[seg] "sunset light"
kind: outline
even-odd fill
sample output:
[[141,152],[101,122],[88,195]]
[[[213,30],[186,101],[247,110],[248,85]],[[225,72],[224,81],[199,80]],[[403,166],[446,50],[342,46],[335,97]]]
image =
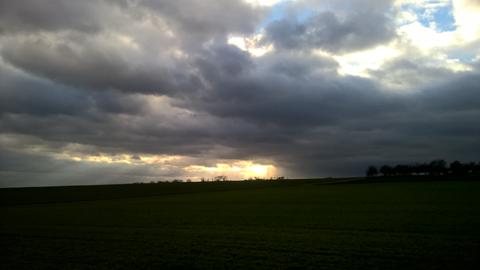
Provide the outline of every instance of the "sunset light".
[[480,0],[14,0],[0,0],[0,270],[34,269],[257,270],[306,269],[345,270],[372,269],[396,270],[423,269],[467,270],[480,269]]

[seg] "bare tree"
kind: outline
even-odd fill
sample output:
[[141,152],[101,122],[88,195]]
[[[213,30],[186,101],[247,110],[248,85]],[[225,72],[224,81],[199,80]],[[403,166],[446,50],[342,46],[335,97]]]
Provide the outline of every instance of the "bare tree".
[[228,180],[227,176],[222,175],[214,177],[214,181],[226,181]]
[[374,166],[369,166],[367,169],[366,173],[367,177],[373,177],[378,175],[378,171],[376,167]]

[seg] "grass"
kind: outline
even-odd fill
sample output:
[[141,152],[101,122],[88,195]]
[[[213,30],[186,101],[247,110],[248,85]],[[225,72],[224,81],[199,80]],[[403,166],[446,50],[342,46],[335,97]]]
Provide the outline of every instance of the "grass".
[[480,269],[480,237],[480,182],[470,181],[404,182],[327,185],[311,181],[164,184],[12,189],[0,189],[1,202],[0,213],[0,269]]

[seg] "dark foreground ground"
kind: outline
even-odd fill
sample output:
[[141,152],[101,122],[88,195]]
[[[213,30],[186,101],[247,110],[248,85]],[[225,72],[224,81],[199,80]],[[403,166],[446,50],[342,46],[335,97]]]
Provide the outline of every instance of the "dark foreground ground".
[[326,185],[321,181],[301,181],[134,185],[17,189],[0,189],[0,269],[336,269],[480,269],[480,182],[473,181],[403,182]]

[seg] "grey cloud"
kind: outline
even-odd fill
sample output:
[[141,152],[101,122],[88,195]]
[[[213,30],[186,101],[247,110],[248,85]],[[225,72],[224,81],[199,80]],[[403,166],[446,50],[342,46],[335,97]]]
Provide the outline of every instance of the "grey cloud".
[[[216,162],[241,159],[272,162],[289,177],[359,175],[368,164],[425,161],[438,158],[478,160],[480,104],[478,71],[455,73],[445,68],[428,66],[428,58],[414,51],[384,65],[380,71],[370,71],[371,79],[337,74],[339,65],[333,57],[315,55],[311,49],[319,48],[333,52],[344,52],[365,48],[389,41],[395,33],[389,19],[391,1],[370,0],[360,1],[299,1],[306,5],[328,6],[313,10],[315,15],[305,21],[287,17],[270,23],[266,30],[266,42],[273,42],[278,49],[257,58],[225,42],[228,36],[237,33],[254,34],[265,11],[236,1],[138,1],[103,1],[100,7],[93,2],[65,3],[64,9],[76,5],[101,8],[102,16],[92,12],[87,27],[78,22],[75,16],[84,16],[81,8],[69,17],[43,18],[50,13],[42,11],[12,16],[14,9],[23,10],[22,1],[15,2],[0,21],[12,25],[22,17],[27,18],[0,37],[0,141],[0,172],[3,185],[29,185],[82,183],[83,179],[99,179],[97,183],[126,182],[185,176],[182,167],[192,163],[214,166]],[[76,162],[59,158],[62,154],[71,152],[81,155],[179,155],[188,157],[186,161],[165,166],[126,166]],[[403,84],[405,91],[394,91],[388,86]]]
[[[326,59],[318,61],[317,65],[300,57],[290,58],[276,54],[273,59],[263,58],[256,61],[255,71],[249,71],[233,78],[216,73],[215,82],[210,82],[213,87],[196,103],[182,106],[203,110],[222,118],[242,119],[261,128],[264,132],[238,138],[233,134],[231,138],[221,139],[226,145],[235,145],[239,157],[264,157],[273,156],[280,166],[299,176],[356,175],[369,163],[425,161],[436,158],[475,159],[478,146],[477,135],[480,131],[475,123],[480,115],[478,100],[478,73],[457,74],[445,72],[447,78],[425,88],[407,92],[397,92],[379,89],[378,85],[369,80],[352,77],[341,77],[331,72],[331,68],[336,66]],[[308,72],[293,73],[288,70],[284,71],[281,64]],[[426,72],[419,66],[417,72]],[[312,70],[325,71],[316,73]]]
[[169,180],[175,177],[181,177],[185,175],[185,171],[175,167],[167,166],[162,167],[146,165],[106,164],[91,162],[79,162],[71,160],[61,160],[37,154],[27,154],[14,152],[0,148],[2,154],[0,157],[0,187],[43,186],[53,186],[74,185],[91,184],[91,182],[86,182],[85,179],[95,179],[95,184],[112,184],[142,182],[146,182],[164,180]]
[[60,114],[67,115],[84,115],[94,113],[112,113],[135,114],[141,113],[145,106],[145,101],[136,95],[123,95],[113,91],[92,92],[77,88],[55,83],[49,80],[36,77],[4,65],[0,64],[0,114],[10,113],[19,114],[28,114],[47,117],[50,115]]
[[263,43],[273,43],[277,49],[283,49],[297,50],[308,49],[321,49],[335,53],[365,49],[381,43],[388,42],[396,35],[392,20],[385,14],[372,11],[360,11],[351,13],[345,18],[341,18],[333,12],[326,11],[315,15],[303,22],[295,17],[289,17],[274,21],[267,26],[265,36]]
[[[89,115],[44,117],[21,115],[7,115],[2,118],[0,130],[10,133],[29,134],[52,142],[75,143],[90,145],[99,151],[112,154],[126,152],[132,153],[175,154],[208,158],[219,157],[235,159],[267,159],[273,157],[277,165],[293,176],[355,175],[367,164],[383,162],[419,161],[442,157],[474,158],[476,152],[471,152],[478,146],[474,134],[479,133],[474,123],[478,117],[478,92],[474,88],[479,77],[474,73],[456,77],[455,81],[408,93],[394,93],[379,89],[377,84],[369,80],[352,77],[342,77],[335,74],[336,63],[330,59],[306,54],[270,54],[254,61],[244,53],[231,46],[214,46],[196,63],[208,86],[203,92],[184,98],[171,100],[171,106],[176,105],[182,108],[166,107],[172,114],[156,114],[148,107],[139,116]],[[232,151],[224,152],[211,151],[218,146],[227,147]],[[177,117],[183,109],[187,109],[186,116]],[[460,114],[451,114],[451,110],[466,111]],[[289,66],[304,72],[292,72]],[[469,106],[461,106],[466,102],[471,102]]]
[[106,91],[99,93],[91,94],[90,97],[95,104],[91,106],[96,110],[102,112],[116,114],[140,114],[145,113],[147,105],[145,100],[143,96],[137,95],[128,95],[120,94],[114,91]]
[[477,98],[480,94],[478,86],[480,83],[480,73],[474,73],[472,74],[464,75],[459,78],[451,80],[441,85],[436,85],[430,88],[428,92],[423,94],[422,98],[425,103],[425,107],[431,109],[442,112],[474,111],[480,111],[480,99]]
[[[281,54],[269,55],[256,61],[255,67],[251,67],[241,54],[231,50],[229,56],[223,55],[219,61],[214,57],[203,61],[211,64],[199,66],[208,81],[210,88],[204,92],[199,103],[196,99],[193,104],[185,104],[186,107],[193,107],[221,117],[236,117],[259,123],[269,123],[281,125],[330,125],[350,117],[401,109],[403,105],[398,99],[392,101],[394,94],[382,93],[372,81],[351,77],[339,77],[336,73],[337,63],[331,59],[306,54],[302,55]],[[233,77],[218,70],[226,70],[224,62],[226,58],[229,63],[233,61],[240,65],[235,69],[245,71]]]
[[0,114],[7,113],[25,113],[38,115],[61,114],[77,114],[85,111],[89,106],[89,100],[84,98],[84,94],[78,91],[73,90],[63,86],[56,85],[49,81],[37,78],[33,78],[21,72],[15,71],[0,64]]
[[259,60],[259,65],[274,74],[280,74],[289,78],[301,80],[320,74],[324,76],[329,76],[334,77],[338,76],[337,71],[339,67],[338,63],[333,59],[329,57],[320,57],[306,53],[284,52],[282,53],[272,54],[268,54],[260,59]]
[[413,89],[430,85],[439,85],[444,83],[447,81],[457,78],[458,76],[452,72],[449,68],[432,64],[428,57],[418,55],[414,50],[410,50],[408,56],[401,56],[383,64],[382,68],[377,70],[368,72],[379,81],[388,87],[403,89]]
[[182,119],[169,118],[159,115],[142,116],[136,115],[122,115],[95,113],[82,115],[52,115],[48,117],[43,117],[39,115],[15,114],[6,114],[2,116],[0,123],[0,132],[8,134],[22,134],[34,136],[48,142],[58,142],[60,147],[65,144],[72,143],[93,146],[100,152],[111,153],[111,154],[124,152],[157,154],[180,155],[184,154],[195,155],[211,150],[214,139],[208,134],[215,134],[215,131],[208,131],[209,126],[200,127],[181,126],[177,121]]
[[[188,74],[188,70],[182,71],[167,68],[168,63],[164,62],[160,65],[154,63],[143,55],[138,55],[114,44],[105,44],[99,41],[87,39],[75,42],[69,39],[52,41],[41,37],[33,39],[29,39],[21,41],[14,40],[5,43],[1,51],[3,58],[11,64],[24,70],[60,83],[70,84],[76,86],[90,88],[96,90],[118,90],[126,92],[133,92],[159,94],[173,94],[182,90],[190,90],[185,86],[190,86],[195,83],[195,76]],[[165,61],[170,61],[172,65],[176,65],[174,60],[166,58]]]
[[[229,0],[220,1],[208,0],[180,0],[176,1],[162,0],[136,0],[132,1],[122,0],[96,0],[84,1],[50,0],[41,1],[36,0],[12,1],[0,0],[0,33],[13,34],[24,34],[42,32],[74,31],[89,34],[99,34],[124,31],[131,27],[131,22],[143,24],[143,32],[147,23],[155,27],[171,34],[181,42],[185,48],[196,49],[197,45],[210,40],[224,40],[228,34],[235,33],[248,34],[254,32],[257,25],[266,14],[264,8],[252,6],[243,1]],[[161,33],[150,33],[155,36]]]
[[[239,1],[117,1],[91,2],[72,4],[67,1],[55,0],[44,5],[33,1],[22,2],[7,6],[5,19],[12,20],[12,24],[19,25],[14,21],[45,20],[40,23],[31,23],[37,27],[29,30],[35,34],[6,36],[3,40],[0,48],[3,59],[11,64],[28,72],[57,82],[95,90],[111,89],[132,93],[144,93],[160,95],[188,95],[187,91],[194,91],[201,87],[201,82],[191,69],[188,55],[202,50],[203,42],[224,41],[230,33],[253,33],[264,11]],[[50,10],[68,15],[71,20],[81,19],[93,24],[99,21],[104,29],[95,34],[80,31],[85,29],[66,18],[49,14]],[[100,14],[93,12],[88,15],[96,18],[88,20],[89,16],[82,16],[82,10],[97,9],[104,11]],[[37,13],[29,6],[29,2],[42,8]],[[54,32],[63,28],[77,30],[77,32]],[[79,5],[78,14],[69,14],[75,5]],[[135,44],[124,44],[129,38]],[[51,31],[46,33],[42,30]]]
[[99,31],[101,29],[102,19],[105,13],[105,6],[102,1],[75,1],[53,0],[44,0],[18,1],[0,0],[0,28],[4,32],[30,32],[39,30],[54,31],[72,29],[90,33]]
[[214,80],[217,78],[226,76],[232,78],[239,76],[254,67],[253,62],[249,54],[232,45],[219,45],[209,49],[210,50],[203,50],[201,55],[197,58],[196,63],[202,74],[207,80]]
[[255,8],[242,1],[230,0],[217,1],[215,0],[186,0],[168,1],[142,0],[138,3],[144,7],[157,14],[182,37],[188,47],[194,47],[210,39],[224,39],[230,33],[241,33],[248,34],[253,32],[264,15],[264,10],[260,8]]
[[[356,103],[356,95],[346,95],[332,103],[344,103],[350,105],[340,109],[334,107],[322,111],[322,103],[316,99],[312,99],[311,103],[317,105],[318,112],[312,109],[313,115],[322,114],[337,120],[327,125],[316,121],[297,123],[304,121],[298,113],[304,105],[306,101],[285,103],[276,111],[272,110],[268,117],[263,116],[263,111],[236,110],[234,117],[223,113],[220,118],[213,118],[209,124],[209,114],[198,114],[198,120],[204,123],[195,126],[193,122],[182,128],[166,119],[145,116],[121,119],[117,117],[110,117],[90,120],[83,118],[50,117],[45,119],[22,116],[14,118],[2,118],[0,130],[12,133],[24,133],[43,138],[47,141],[69,143],[73,142],[93,146],[96,151],[111,153],[124,153],[181,154],[189,156],[197,156],[207,160],[214,157],[241,159],[273,158],[276,164],[285,170],[288,176],[319,176],[358,175],[366,165],[396,162],[425,161],[436,158],[450,158],[472,160],[476,158],[480,146],[476,135],[479,131],[476,123],[480,113],[478,109],[464,109],[457,113],[450,113],[439,108],[432,108],[432,102],[438,102],[438,99],[429,100],[433,91],[449,93],[451,85],[445,85],[441,88],[423,90],[417,94],[409,94],[406,98],[399,96],[391,97],[390,104],[411,104],[393,109],[386,107],[366,113],[358,113],[352,106],[364,107],[369,105],[361,101]],[[231,148],[230,152],[209,152],[218,144]],[[478,92],[467,90],[464,94],[472,100],[478,100]],[[382,92],[374,91],[365,94],[373,100],[384,102],[371,96],[382,95]],[[457,101],[452,97],[442,100],[444,106],[451,103],[454,107]],[[460,85],[474,78],[458,78],[452,85]],[[281,119],[286,116],[285,110],[292,113],[291,118]],[[351,108],[351,112],[341,111]],[[269,100],[268,106],[275,103]],[[361,108],[367,111],[371,108]]]

